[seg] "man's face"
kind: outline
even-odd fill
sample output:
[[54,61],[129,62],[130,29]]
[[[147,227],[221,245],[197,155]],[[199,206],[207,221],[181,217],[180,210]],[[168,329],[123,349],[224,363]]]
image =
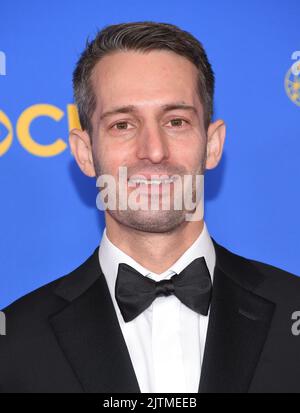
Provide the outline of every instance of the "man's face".
[[[119,167],[127,167],[128,179],[143,175],[150,181],[150,175],[203,175],[205,168],[207,142],[202,105],[197,92],[197,69],[189,60],[172,52],[164,51],[151,51],[146,54],[133,51],[115,53],[105,57],[96,65],[92,75],[92,83],[97,102],[95,111],[92,117],[93,132],[92,141],[92,157],[96,175],[110,174],[118,181]],[[184,221],[186,210],[151,210],[150,208],[146,211],[118,210],[107,212],[120,223],[136,229],[148,232],[165,232],[174,229]],[[157,193],[157,182],[152,184],[140,185],[142,198]],[[160,184],[159,201],[170,193]],[[177,197],[172,182],[169,187],[171,198]],[[127,182],[128,197],[137,187],[129,186]],[[110,114],[121,107],[127,108]],[[186,106],[189,108],[180,107],[176,108],[176,105]],[[143,188],[147,190],[145,195]]]

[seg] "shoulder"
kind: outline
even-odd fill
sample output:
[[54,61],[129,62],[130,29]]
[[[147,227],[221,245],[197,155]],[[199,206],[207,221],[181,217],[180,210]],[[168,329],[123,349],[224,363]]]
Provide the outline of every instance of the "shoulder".
[[252,290],[260,293],[267,298],[277,301],[288,300],[299,301],[300,291],[300,277],[285,270],[277,267],[271,264],[240,255],[220,245],[213,240],[216,251],[217,259],[223,271],[234,279],[238,283],[242,286],[248,287]]
[[96,250],[86,261],[69,273],[62,276],[53,281],[42,286],[18,299],[2,310],[5,317],[5,335],[0,336],[0,363],[1,367],[0,380],[0,388],[1,386],[1,380],[15,380],[15,377],[22,377],[23,373],[20,369],[24,368],[38,368],[39,362],[48,364],[47,357],[55,364],[57,355],[56,350],[57,343],[55,337],[50,321],[51,317],[63,310],[70,302],[91,286],[93,282],[99,274],[96,267],[97,259],[97,255]]
[[27,294],[17,299],[2,310],[5,316],[6,324],[6,333],[5,340],[1,340],[0,347],[5,342],[11,346],[16,346],[20,340],[22,342],[27,341],[27,338],[33,339],[37,334],[40,335],[42,331],[47,329],[47,318],[50,314],[55,312],[64,306],[64,302],[61,298],[54,294],[55,289],[60,283],[68,275],[64,275],[51,282],[46,284]]
[[96,276],[91,264],[96,264],[97,248],[81,265],[71,271],[23,296],[14,301],[2,310],[7,319],[7,328],[9,329],[10,325],[17,323],[21,329],[26,323],[33,326],[35,322],[39,322],[49,315],[53,314],[61,309],[69,300],[68,291],[76,291],[78,295],[91,283]]
[[261,289],[268,297],[277,301],[285,301],[289,300],[289,303],[292,304],[292,302],[299,303],[300,291],[300,277],[295,274],[289,272],[285,270],[266,263],[254,260],[250,260],[251,264],[264,276],[264,282],[261,287]]

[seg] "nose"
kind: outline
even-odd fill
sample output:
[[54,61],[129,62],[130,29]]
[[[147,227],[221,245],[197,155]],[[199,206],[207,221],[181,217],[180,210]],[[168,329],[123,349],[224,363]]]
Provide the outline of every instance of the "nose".
[[162,131],[158,125],[152,124],[154,125],[144,125],[143,129],[139,135],[137,139],[137,149],[136,154],[139,159],[146,159],[154,163],[161,163],[165,159],[169,157],[169,151],[167,138]]

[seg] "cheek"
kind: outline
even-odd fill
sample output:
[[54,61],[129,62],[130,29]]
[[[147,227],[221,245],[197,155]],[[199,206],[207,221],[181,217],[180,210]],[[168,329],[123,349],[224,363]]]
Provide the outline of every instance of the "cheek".
[[101,158],[103,159],[103,163],[106,167],[106,170],[109,170],[112,175],[118,174],[118,167],[129,167],[136,162],[136,147],[135,140],[131,140],[125,141],[121,139],[110,139],[112,138],[105,140],[101,148]]
[[119,144],[114,146],[109,145],[101,151],[101,157],[102,161],[103,169],[106,173],[114,176],[118,176],[119,172],[119,167],[121,167],[128,166],[130,162],[129,163],[130,159],[128,161],[128,155],[126,151],[121,149]]
[[194,138],[189,143],[185,142],[181,145],[178,145],[173,151],[173,161],[180,163],[185,166],[186,170],[191,171],[197,170],[202,163],[205,157],[206,151],[206,144],[205,139],[200,137]]

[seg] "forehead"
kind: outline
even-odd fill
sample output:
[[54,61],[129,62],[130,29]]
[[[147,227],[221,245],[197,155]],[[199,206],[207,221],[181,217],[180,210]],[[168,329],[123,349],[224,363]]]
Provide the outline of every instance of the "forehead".
[[184,57],[176,54],[170,51],[160,50],[157,50],[145,53],[133,51],[119,52],[115,52],[102,58],[96,65],[92,74],[92,83],[97,103],[97,111],[101,110],[105,110],[112,106],[118,105],[137,104],[145,104],[153,102],[176,101],[183,101],[188,104],[199,104],[198,100],[197,85],[198,71],[194,64]]

